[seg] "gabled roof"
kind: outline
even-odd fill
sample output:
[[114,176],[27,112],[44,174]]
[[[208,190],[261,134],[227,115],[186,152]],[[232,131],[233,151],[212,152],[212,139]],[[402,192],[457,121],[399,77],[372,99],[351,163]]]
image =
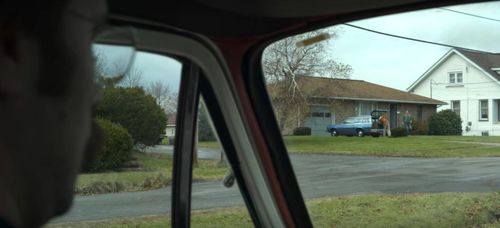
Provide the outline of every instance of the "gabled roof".
[[296,80],[302,94],[310,98],[325,98],[349,100],[374,101],[404,103],[427,104],[447,104],[444,102],[422,96],[391,88],[360,80],[336,79],[320,77],[300,76]]
[[500,85],[500,75],[495,71],[491,68],[500,68],[500,53],[488,53],[472,51],[458,48],[454,48],[449,51],[442,57],[421,76],[411,85],[406,89],[409,91],[413,90],[417,86],[429,75],[449,57],[453,54],[456,54],[461,57],[484,73],[487,76],[494,80]]
[[494,68],[500,68],[500,53],[489,54],[487,53],[474,52],[461,49],[455,49],[463,55],[470,60],[475,63],[484,71],[488,73],[492,76],[498,81],[500,81],[500,75],[496,72],[491,69]]
[[168,115],[167,124],[168,125],[176,125],[176,113],[170,115]]

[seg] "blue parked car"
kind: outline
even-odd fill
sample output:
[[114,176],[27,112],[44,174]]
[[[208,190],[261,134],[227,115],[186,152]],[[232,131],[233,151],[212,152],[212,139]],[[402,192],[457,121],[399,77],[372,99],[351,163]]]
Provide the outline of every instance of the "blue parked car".
[[362,137],[366,135],[372,135],[373,137],[377,137],[381,135],[378,125],[377,119],[372,118],[372,116],[368,115],[360,116],[349,117],[339,124],[332,124],[327,126],[326,129],[332,136],[345,135],[350,136],[354,136],[354,135]]

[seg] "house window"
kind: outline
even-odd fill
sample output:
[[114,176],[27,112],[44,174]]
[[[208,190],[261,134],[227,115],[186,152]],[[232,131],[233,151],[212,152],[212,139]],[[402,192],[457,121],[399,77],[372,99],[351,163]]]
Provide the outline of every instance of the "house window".
[[488,100],[480,100],[479,103],[480,114],[480,118],[478,119],[483,120],[488,120]]
[[311,116],[314,117],[324,117],[324,113],[320,112],[312,112]]
[[500,100],[496,100],[497,112],[497,121],[500,122]]
[[461,72],[457,72],[456,75],[456,82],[459,83],[463,83],[463,77]]
[[360,102],[359,105],[358,111],[358,115],[370,115],[373,110],[373,108],[374,104],[370,102]]
[[460,101],[458,100],[454,101],[451,101],[451,107],[452,111],[456,113],[459,117],[460,115]]
[[449,83],[463,83],[463,76],[462,72],[450,72],[449,74],[448,72],[449,79]]
[[312,112],[311,115],[311,117],[329,118],[331,118],[331,113],[329,112]]

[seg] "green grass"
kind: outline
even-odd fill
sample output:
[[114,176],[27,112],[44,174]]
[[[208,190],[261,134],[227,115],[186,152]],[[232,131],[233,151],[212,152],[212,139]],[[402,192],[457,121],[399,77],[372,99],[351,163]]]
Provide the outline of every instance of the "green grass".
[[[413,194],[391,195],[368,195],[324,198],[312,200],[307,203],[310,216],[315,227],[448,227],[500,227],[498,220],[500,216],[500,193],[440,193],[438,194]],[[192,227],[253,227],[252,223],[246,210],[242,208],[226,208],[224,209],[214,209],[194,212],[192,218]],[[150,216],[144,217],[66,224],[52,225],[48,227],[170,227],[170,220],[168,216]]]
[[198,146],[201,148],[219,149],[221,148],[221,146],[218,141],[200,141],[199,143],[198,141]]
[[[86,195],[125,191],[141,191],[160,188],[170,184],[172,177],[172,157],[156,155],[149,155],[141,153],[134,153],[142,167],[141,171],[130,171],[82,174],[78,177],[75,194]],[[196,181],[217,180],[222,179],[228,168],[226,164],[218,161],[203,160],[199,160],[197,165],[194,170],[192,178]]]
[[453,142],[451,141],[488,142],[495,142],[500,141],[500,137],[485,137],[486,139],[481,139],[484,137],[446,136],[416,136],[396,138],[380,137],[381,138],[365,137],[348,137],[342,136],[336,137],[324,136],[326,137],[312,136],[286,136],[284,139],[289,153],[318,154],[362,155],[379,156],[423,157],[468,157],[491,156],[500,156],[500,147],[496,146]]
[[500,137],[498,136],[439,136],[440,138],[448,140],[457,141],[477,142],[498,143],[500,144]]

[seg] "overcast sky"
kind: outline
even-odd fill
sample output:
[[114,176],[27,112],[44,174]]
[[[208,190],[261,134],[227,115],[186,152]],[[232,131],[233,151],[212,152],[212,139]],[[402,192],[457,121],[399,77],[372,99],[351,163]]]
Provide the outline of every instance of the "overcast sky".
[[[339,37],[331,42],[333,47],[331,53],[339,61],[349,64],[353,67],[354,72],[351,78],[363,80],[403,90],[407,88],[451,48],[385,36],[341,25],[337,26],[339,33]],[[351,24],[387,33],[441,43],[498,53],[500,49],[500,22],[487,20],[447,11],[439,9],[428,10],[394,15],[353,22]],[[499,2],[486,3],[466,5],[446,8],[477,15],[500,19],[499,11],[500,7]]]
[[[343,25],[338,25],[336,30],[339,36],[331,41],[331,56],[340,62],[350,64],[354,71],[350,79],[363,80],[403,90],[407,88],[442,56],[447,52],[450,48],[435,45],[427,44],[390,37],[361,30]],[[492,52],[500,52],[500,22],[482,19],[447,11],[440,9],[427,10],[388,16],[352,22],[352,24],[387,33],[414,38]],[[180,63],[175,60],[153,54],[138,53],[134,67],[142,71],[145,83],[158,80],[165,80],[174,90],[178,90],[180,79]],[[499,19],[500,2],[485,3],[465,5],[446,8],[477,15]]]

